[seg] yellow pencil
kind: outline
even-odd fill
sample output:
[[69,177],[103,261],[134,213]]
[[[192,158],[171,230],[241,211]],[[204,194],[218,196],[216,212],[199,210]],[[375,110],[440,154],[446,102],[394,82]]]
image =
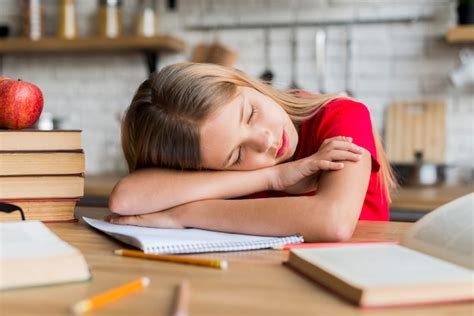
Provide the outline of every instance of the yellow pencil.
[[204,266],[221,269],[227,269],[228,265],[227,261],[225,260],[209,259],[188,257],[184,256],[169,255],[147,254],[141,251],[124,249],[119,249],[114,251],[115,254],[123,256],[140,258],[147,259],[180,263]]
[[130,282],[118,287],[114,288],[103,293],[99,294],[87,299],[80,301],[72,306],[71,309],[74,314],[80,314],[92,310],[109,303],[131,293],[135,291],[143,288],[149,285],[150,281],[149,277],[143,277],[139,279],[131,282]]
[[172,316],[188,316],[188,308],[189,304],[190,288],[189,281],[185,280],[181,282],[176,291],[175,298],[175,304]]

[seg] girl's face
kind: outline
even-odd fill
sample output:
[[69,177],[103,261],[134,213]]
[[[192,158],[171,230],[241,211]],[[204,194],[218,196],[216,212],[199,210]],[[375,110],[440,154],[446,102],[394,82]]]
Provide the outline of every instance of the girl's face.
[[295,126],[286,112],[272,99],[252,88],[244,87],[238,87],[236,98],[225,104],[213,115],[204,122],[200,129],[202,165],[205,169],[224,170],[253,170],[272,166],[290,159],[295,152],[298,142],[298,134]]

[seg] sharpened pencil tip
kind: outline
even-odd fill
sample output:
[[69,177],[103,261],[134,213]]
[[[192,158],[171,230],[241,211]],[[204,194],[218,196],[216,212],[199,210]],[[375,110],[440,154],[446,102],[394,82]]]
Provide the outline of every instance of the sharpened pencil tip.
[[144,287],[147,287],[150,283],[151,282],[150,278],[146,277],[142,277],[141,280]]
[[123,250],[121,249],[116,249],[115,251],[114,249],[114,254],[118,255],[122,255],[123,254]]
[[220,264],[221,269],[226,270],[228,267],[228,262],[226,260],[222,260]]
[[71,312],[76,315],[78,315],[90,310],[91,306],[90,301],[89,303],[86,299],[75,304],[71,307]]

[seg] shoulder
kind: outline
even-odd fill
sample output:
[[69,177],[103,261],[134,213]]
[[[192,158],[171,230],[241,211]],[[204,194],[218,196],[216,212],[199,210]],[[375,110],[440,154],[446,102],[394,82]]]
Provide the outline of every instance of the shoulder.
[[341,98],[329,102],[318,112],[315,119],[318,121],[319,128],[327,128],[327,125],[334,127],[334,126],[343,125],[347,128],[351,126],[372,125],[370,113],[367,107],[362,103],[351,99]]
[[346,98],[338,98],[327,103],[324,107],[326,109],[325,113],[339,113],[343,114],[345,112],[352,112],[350,113],[358,112],[362,114],[370,114],[368,109],[365,104],[355,100]]
[[352,99],[343,98],[339,98],[326,103],[323,107],[318,110],[316,114],[303,124],[310,128],[313,130],[319,130],[340,125],[344,125],[346,128],[350,126],[371,125],[371,117],[368,108],[362,103]]

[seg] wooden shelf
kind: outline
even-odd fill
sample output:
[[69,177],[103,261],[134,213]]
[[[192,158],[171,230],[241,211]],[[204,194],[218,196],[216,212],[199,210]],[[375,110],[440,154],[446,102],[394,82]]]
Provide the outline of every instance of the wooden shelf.
[[36,41],[24,38],[9,38],[0,40],[0,54],[30,54],[53,53],[88,53],[140,51],[144,53],[149,73],[154,72],[157,67],[157,63],[159,59],[159,53],[165,52],[168,53],[180,53],[184,51],[185,47],[184,41],[168,35],[162,35],[153,37],[123,37],[115,39],[107,39],[96,37],[86,37],[69,40],[54,38],[46,38]]
[[178,53],[183,51],[185,47],[185,43],[180,39],[167,35],[152,37],[125,37],[114,39],[107,39],[95,37],[79,38],[71,40],[52,38],[46,38],[36,41],[31,40],[24,38],[11,38],[0,40],[0,54],[17,53],[61,53],[84,52],[98,52],[143,51],[161,51],[173,53]]
[[456,44],[459,43],[474,43],[474,25],[467,25],[465,26],[459,26],[449,29],[447,34],[446,35],[446,39],[448,43]]

